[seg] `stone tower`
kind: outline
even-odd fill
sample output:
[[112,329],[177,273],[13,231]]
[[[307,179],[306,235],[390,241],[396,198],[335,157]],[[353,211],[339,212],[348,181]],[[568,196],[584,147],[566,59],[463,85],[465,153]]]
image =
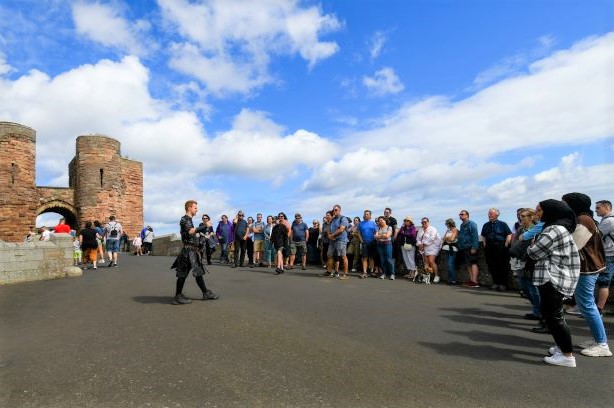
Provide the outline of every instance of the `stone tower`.
[[35,178],[36,131],[28,127],[19,124],[7,122],[0,122],[0,239],[11,241],[22,241],[30,227],[34,226],[37,213],[38,199]]
[[104,135],[79,136],[76,141],[76,153],[69,165],[69,187],[51,187],[35,186],[35,159],[36,131],[23,125],[7,122],[0,122],[0,240],[14,242],[23,240],[30,227],[35,225],[36,217],[44,212],[53,212],[61,214],[72,228],[78,230],[82,228],[86,220],[98,220],[104,224],[110,215],[115,215],[130,237],[137,235],[143,227],[143,174],[142,163],[121,157],[120,142]]
[[101,135],[93,136],[79,136],[76,141],[76,154],[69,166],[69,187],[74,190],[74,202],[78,213],[77,220],[81,226],[87,220],[99,220],[103,223],[113,214],[131,237],[135,236],[143,226],[143,191],[142,164],[138,162],[121,157],[120,144],[117,140]]

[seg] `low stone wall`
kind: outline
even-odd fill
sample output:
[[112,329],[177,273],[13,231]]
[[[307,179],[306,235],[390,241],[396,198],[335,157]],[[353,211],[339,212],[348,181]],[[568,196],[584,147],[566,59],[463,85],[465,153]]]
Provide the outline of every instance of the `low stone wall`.
[[11,284],[31,281],[52,279],[79,276],[83,275],[81,269],[73,266],[73,260],[72,237],[68,234],[57,234],[48,241],[41,241],[18,243],[12,243],[0,242],[0,285]]
[[153,243],[153,254],[159,256],[175,256],[179,255],[181,250],[183,246],[182,242],[180,238],[181,237],[174,233],[172,234],[164,235],[154,238]]

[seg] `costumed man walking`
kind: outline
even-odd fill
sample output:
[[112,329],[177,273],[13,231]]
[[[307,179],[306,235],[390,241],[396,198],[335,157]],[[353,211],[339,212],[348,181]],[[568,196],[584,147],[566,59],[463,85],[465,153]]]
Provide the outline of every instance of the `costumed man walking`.
[[202,300],[215,300],[219,297],[206,287],[203,276],[206,270],[202,260],[202,255],[199,249],[199,241],[197,233],[205,233],[207,229],[206,224],[201,227],[195,228],[192,221],[198,210],[198,205],[196,201],[192,200],[188,200],[185,204],[186,214],[180,219],[180,233],[183,244],[181,252],[174,262],[170,269],[176,269],[176,275],[177,279],[175,296],[171,304],[177,305],[188,304],[192,302],[182,292],[188,274],[191,270],[197,284],[203,293]]

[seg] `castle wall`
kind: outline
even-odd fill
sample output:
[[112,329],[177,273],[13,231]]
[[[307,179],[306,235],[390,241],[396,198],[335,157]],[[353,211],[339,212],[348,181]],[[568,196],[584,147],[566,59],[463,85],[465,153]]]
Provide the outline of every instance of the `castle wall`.
[[9,241],[22,241],[29,230],[35,223],[38,200],[35,183],[35,155],[36,131],[30,128],[19,124],[8,122],[0,122],[0,240]]
[[12,243],[0,242],[0,285],[19,283],[29,281],[42,280],[76,276],[82,276],[82,271],[77,267],[73,267],[73,260],[72,237],[67,234],[57,234],[48,241],[44,241],[21,243]]
[[142,163],[126,159],[121,157],[120,163],[123,197],[119,204],[121,211],[121,217],[119,219],[125,231],[131,239],[138,235],[143,227],[143,216],[144,212],[143,205],[143,172]]

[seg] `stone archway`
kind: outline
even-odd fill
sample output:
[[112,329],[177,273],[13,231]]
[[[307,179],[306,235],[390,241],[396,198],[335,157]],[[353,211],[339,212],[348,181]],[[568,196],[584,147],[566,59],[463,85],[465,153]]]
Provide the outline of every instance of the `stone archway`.
[[79,227],[77,221],[76,210],[72,205],[60,200],[53,200],[38,206],[36,214],[37,216],[46,213],[57,213],[64,217],[67,225],[68,225],[73,229],[78,231]]

